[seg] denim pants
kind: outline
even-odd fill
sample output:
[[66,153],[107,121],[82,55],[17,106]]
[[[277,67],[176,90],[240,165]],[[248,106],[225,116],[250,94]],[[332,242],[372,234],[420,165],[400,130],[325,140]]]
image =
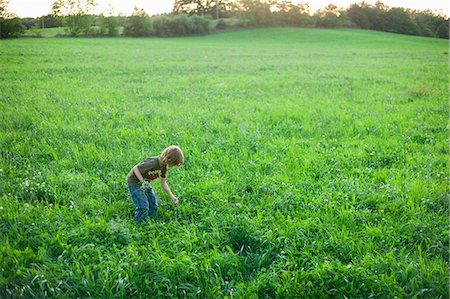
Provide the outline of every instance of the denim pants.
[[153,189],[150,187],[144,190],[139,186],[132,186],[128,185],[129,190],[134,204],[135,204],[136,208],[135,212],[133,217],[136,222],[141,222],[145,221],[149,218],[155,220],[157,214],[158,204]]

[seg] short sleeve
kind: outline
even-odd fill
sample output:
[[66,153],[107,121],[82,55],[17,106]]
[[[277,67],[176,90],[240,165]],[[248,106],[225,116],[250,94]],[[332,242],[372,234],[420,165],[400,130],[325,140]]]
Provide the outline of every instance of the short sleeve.
[[137,165],[138,168],[142,175],[143,174],[153,170],[154,167],[151,159],[149,158],[148,158],[144,160]]
[[166,178],[167,166],[163,166],[161,169],[161,177]]

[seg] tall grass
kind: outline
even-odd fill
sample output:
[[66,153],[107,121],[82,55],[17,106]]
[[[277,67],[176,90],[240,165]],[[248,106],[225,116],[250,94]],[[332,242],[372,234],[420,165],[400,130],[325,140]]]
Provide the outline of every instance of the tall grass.
[[[358,30],[322,30],[285,28],[231,32],[202,37],[163,39],[25,39],[4,41],[0,44],[1,166],[0,228],[2,237],[0,267],[1,297],[288,297],[448,297],[448,46],[445,41]],[[158,222],[136,225],[132,220],[133,205],[124,184],[129,169],[146,156],[158,154],[168,144],[178,144],[185,150],[186,166],[169,171],[168,178],[172,191],[179,196],[179,206],[173,206],[157,184],[153,185],[160,202]]]

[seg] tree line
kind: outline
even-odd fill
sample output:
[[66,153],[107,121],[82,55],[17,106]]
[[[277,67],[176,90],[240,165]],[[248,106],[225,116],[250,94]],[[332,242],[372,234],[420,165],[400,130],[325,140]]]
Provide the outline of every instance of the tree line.
[[311,14],[308,4],[303,3],[297,4],[287,0],[176,0],[171,13],[163,15],[151,16],[142,9],[135,7],[131,16],[118,16],[114,15],[112,6],[107,14],[95,15],[89,14],[95,5],[94,0],[56,0],[53,4],[52,9],[53,13],[39,18],[29,18],[19,19],[7,11],[8,0],[0,0],[0,34],[1,38],[19,36],[27,29],[36,28],[65,27],[67,35],[74,36],[162,36],[160,37],[206,34],[212,31],[247,27],[276,26],[286,26],[332,28],[359,28],[405,34],[449,39],[449,20],[447,16],[435,13],[429,10],[421,11],[398,7],[390,7],[379,1],[373,5],[362,2],[356,3],[345,9],[331,4]]

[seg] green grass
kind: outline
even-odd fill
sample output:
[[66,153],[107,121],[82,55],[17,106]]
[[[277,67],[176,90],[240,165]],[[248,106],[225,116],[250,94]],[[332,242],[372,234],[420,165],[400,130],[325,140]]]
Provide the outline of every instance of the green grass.
[[43,28],[45,29],[38,28],[34,29],[26,30],[23,36],[26,37],[47,37],[45,38],[52,37],[56,37],[59,35],[64,35],[65,33],[64,28],[60,27],[56,27],[58,28]]
[[[0,43],[1,179],[0,216],[0,297],[225,297],[232,298],[265,297],[363,298],[372,297],[448,297],[449,232],[448,227],[448,42],[442,40],[358,30],[283,29],[246,30],[199,37],[164,39],[82,39],[55,38],[6,40]],[[160,205],[158,222],[136,225],[131,218],[134,207],[124,183],[127,172],[144,157],[157,154],[170,143],[182,146],[187,160],[184,168],[169,170],[168,182],[180,203],[174,207],[157,183],[153,183]]]

